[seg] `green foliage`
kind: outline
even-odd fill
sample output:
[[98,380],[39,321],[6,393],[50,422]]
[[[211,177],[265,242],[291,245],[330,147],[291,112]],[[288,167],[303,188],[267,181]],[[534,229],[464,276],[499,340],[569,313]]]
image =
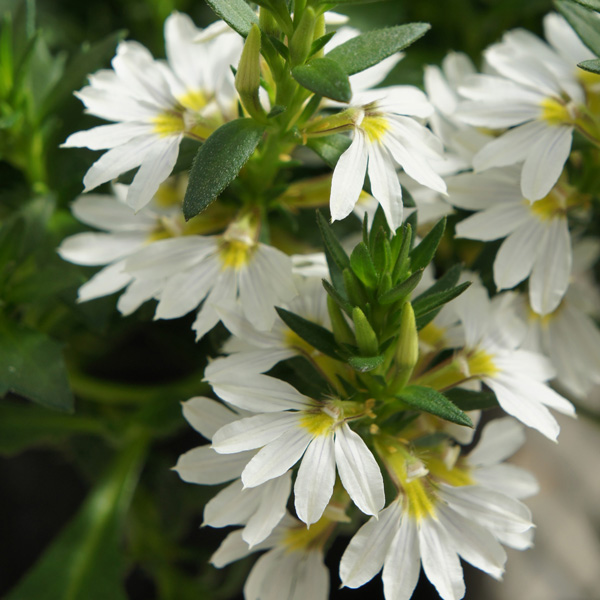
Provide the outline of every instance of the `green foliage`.
[[340,134],[336,134],[328,136],[310,138],[307,142],[307,146],[317,153],[326,164],[330,167],[335,167],[340,156],[347,150],[350,145],[351,141],[347,136]]
[[577,66],[587,71],[595,73],[600,74],[600,59],[595,59],[591,60],[581,61]]
[[600,21],[592,11],[584,7],[583,3],[579,3],[574,0],[555,0],[555,4],[560,13],[566,18],[581,39],[596,56],[600,56]]
[[420,38],[430,29],[430,25],[426,23],[413,23],[372,31],[357,36],[338,46],[329,52],[325,57],[335,60],[348,75],[357,73],[377,64],[386,58],[406,48]]
[[264,131],[264,126],[251,119],[237,119],[222,126],[214,132],[198,150],[193,163],[183,205],[184,215],[187,221],[207,208],[217,197],[236,177],[241,169],[253,153],[261,139]]
[[445,304],[457,297],[469,287],[470,281],[437,293],[430,293],[426,292],[417,298],[413,303],[413,305],[417,319],[417,326],[420,330],[435,317],[443,306]]
[[464,426],[473,427],[471,419],[450,400],[442,394],[431,388],[414,385],[405,388],[398,395],[399,399],[408,406],[434,415],[451,422]]
[[446,219],[445,217],[440,220],[417,246],[413,248],[410,254],[410,262],[412,270],[423,269],[430,263],[433,258],[438,247],[444,232],[446,224]]
[[498,402],[494,393],[490,392],[480,392],[463,389],[457,387],[445,392],[445,396],[453,402],[457,406],[464,411],[483,410],[498,407]]
[[348,77],[344,70],[333,60],[329,58],[314,58],[309,63],[297,66],[292,69],[292,75],[297,82],[305,88],[319,95],[341,102],[350,102],[352,93]]
[[246,38],[253,24],[258,24],[258,18],[256,14],[244,0],[206,0],[208,4],[217,16],[224,21],[233,29]]
[[383,364],[385,359],[383,355],[371,357],[353,356],[348,359],[348,364],[357,371],[362,373],[374,370],[375,369]]

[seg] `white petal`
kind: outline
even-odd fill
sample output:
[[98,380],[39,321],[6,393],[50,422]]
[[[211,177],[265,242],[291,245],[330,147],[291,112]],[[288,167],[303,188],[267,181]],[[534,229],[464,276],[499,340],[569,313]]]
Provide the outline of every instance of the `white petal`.
[[97,273],[78,289],[78,301],[82,302],[109,295],[121,289],[131,281],[131,276],[123,271],[124,267],[124,261],[119,261],[108,266]]
[[299,417],[297,413],[272,413],[262,414],[233,421],[219,429],[213,436],[213,447],[218,453],[227,454],[241,452],[247,450],[258,448],[273,441],[287,431],[297,426]]
[[469,464],[476,466],[489,466],[500,463],[510,457],[522,446],[525,441],[525,435],[524,428],[518,422],[511,418],[503,418],[493,420],[485,425],[482,430],[480,439],[475,448],[469,453],[468,458]]
[[173,470],[177,471],[181,478],[185,481],[191,483],[210,485],[227,482],[239,476],[254,453],[250,452],[239,453],[234,455],[219,455],[208,445],[195,448],[180,456]]
[[548,125],[543,132],[531,146],[524,163],[521,179],[521,188],[524,196],[533,201],[544,198],[550,191],[558,179],[570,154],[573,130],[573,126],[556,126]]
[[292,467],[301,457],[312,439],[312,435],[302,427],[297,427],[267,444],[248,464],[242,474],[242,481],[246,487],[254,487],[274,478],[282,475]]
[[351,144],[347,150],[340,156],[333,173],[331,187],[330,208],[332,221],[343,219],[351,213],[357,201],[363,186],[367,165],[367,154],[364,136],[360,130],[356,130]]
[[290,600],[327,600],[329,597],[329,571],[324,564],[322,552],[318,550],[310,550],[307,554],[301,564],[297,575],[295,588]]
[[545,315],[552,312],[558,307],[568,288],[572,264],[571,242],[567,219],[563,217],[554,217],[548,226],[548,230],[543,244],[540,248],[538,258],[534,264],[529,282],[529,292],[531,306],[535,312],[541,315]]
[[160,278],[155,280],[136,280],[132,281],[125,291],[120,297],[117,304],[117,308],[122,315],[126,316],[132,313],[146,301],[157,297],[162,288],[163,282]]
[[97,233],[87,232],[73,235],[65,239],[57,250],[58,254],[65,260],[78,264],[88,266],[105,265],[125,257],[135,252],[145,244],[145,236],[136,232],[128,233]]
[[302,459],[294,487],[296,515],[309,526],[320,519],[332,495],[336,476],[335,471],[334,440],[332,435],[317,435],[309,445]]
[[518,499],[528,498],[538,493],[540,488],[538,482],[532,474],[525,470],[510,464],[498,464],[493,466],[477,469],[473,471],[473,475],[478,484],[482,485],[496,491]]
[[488,241],[498,239],[506,236],[512,233],[531,218],[528,209],[521,204],[512,204],[498,205],[468,217],[456,225],[456,237]]
[[375,576],[381,569],[387,552],[400,524],[401,510],[398,502],[394,502],[379,513],[378,519],[372,518],[363,525],[352,538],[341,559],[340,566],[340,578],[344,587],[357,588],[363,585]]
[[402,191],[398,177],[395,168],[394,163],[384,150],[375,143],[369,145],[368,173],[371,185],[373,197],[380,203],[384,211],[388,223],[391,229],[395,230],[401,225],[403,208],[402,201]]
[[366,514],[376,515],[383,507],[385,502],[383,480],[380,469],[372,453],[359,435],[350,429],[345,422],[335,432],[335,455],[338,471],[342,484],[358,508]]
[[182,403],[183,415],[190,425],[205,437],[206,439],[211,440],[216,431],[222,427],[238,419],[239,415],[234,412],[215,400],[205,397],[194,397]]
[[419,529],[419,541],[422,565],[428,579],[434,586],[443,600],[460,600],[465,592],[465,588],[462,568],[457,554],[453,547],[452,541],[443,527],[435,520],[427,518],[421,521]]
[[260,494],[257,494],[255,490],[244,490],[240,479],[236,479],[233,483],[223,489],[214,496],[205,506],[203,516],[203,526],[208,526],[216,528],[220,528],[235,525],[244,524],[255,511],[260,501]]
[[217,568],[221,568],[230,563],[249,555],[252,551],[242,537],[241,531],[237,530],[230,533],[221,544],[215,553],[211,556],[210,563]]
[[113,196],[94,194],[85,194],[77,198],[71,206],[71,211],[78,220],[96,228],[114,232],[131,232],[138,231],[148,236],[156,225],[157,217],[153,214],[146,211],[135,214],[130,208]]
[[421,563],[416,525],[409,516],[405,515],[389,549],[386,555],[382,576],[386,600],[410,600],[419,578]]
[[98,150],[112,148],[123,144],[138,136],[152,133],[152,126],[147,123],[135,123],[127,122],[98,126],[85,131],[81,131],[70,135],[60,147],[84,147],[94,150]]

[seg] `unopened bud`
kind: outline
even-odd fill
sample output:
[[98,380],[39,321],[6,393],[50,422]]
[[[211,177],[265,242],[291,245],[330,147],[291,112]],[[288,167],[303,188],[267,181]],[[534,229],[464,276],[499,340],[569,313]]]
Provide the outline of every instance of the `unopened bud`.
[[266,119],[266,114],[259,100],[260,76],[260,61],[261,33],[258,26],[255,23],[251,28],[244,45],[235,79],[235,87],[239,95],[242,105],[250,115],[261,122]]
[[327,306],[331,322],[333,332],[335,340],[339,343],[354,344],[354,337],[351,328],[343,315],[340,308],[331,296],[327,295]]
[[410,302],[405,302],[402,308],[397,346],[396,349],[395,364],[397,370],[395,379],[392,385],[394,392],[403,388],[407,383],[418,360],[419,354],[419,342],[414,311]]
[[309,55],[312,44],[316,22],[315,12],[311,7],[307,7],[304,11],[297,27],[293,34],[289,44],[291,62],[292,66],[302,65],[305,62]]
[[364,313],[359,307],[354,307],[352,314],[355,330],[355,334],[356,342],[360,351],[363,356],[377,356],[379,349],[379,345],[376,334],[370,324]]

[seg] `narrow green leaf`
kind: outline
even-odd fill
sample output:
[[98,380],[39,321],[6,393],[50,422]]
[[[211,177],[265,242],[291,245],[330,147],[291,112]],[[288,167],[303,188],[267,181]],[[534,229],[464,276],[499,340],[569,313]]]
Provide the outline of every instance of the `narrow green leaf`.
[[445,291],[457,285],[460,275],[462,269],[462,265],[455,265],[448,270],[448,271],[426,290],[415,299],[415,301],[419,301],[433,294]]
[[309,57],[311,57],[322,49],[337,32],[333,31],[326,34],[313,41],[309,54]]
[[74,411],[74,400],[70,390],[60,345],[42,333],[11,321],[0,319],[0,396],[10,391],[16,393],[50,408],[66,411]]
[[451,422],[464,426],[473,427],[472,420],[450,400],[445,396],[432,388],[414,385],[406,388],[398,395],[398,398],[409,407],[429,413]]
[[444,232],[447,218],[443,217],[411,252],[410,257],[411,268],[413,271],[418,269],[427,267],[433,258]]
[[276,306],[277,312],[286,325],[299,336],[316,349],[326,355],[330,356],[339,360],[338,346],[334,338],[333,333],[319,325],[285,309]]
[[289,50],[287,46],[282,42],[274,36],[270,35],[266,35],[266,37],[280,55],[284,60],[289,61],[290,57]]
[[365,307],[369,300],[362,284],[350,268],[343,269],[343,279],[348,298],[354,306],[358,306]]
[[392,256],[390,243],[388,237],[383,228],[380,227],[376,237],[374,246],[371,250],[373,257],[373,261],[376,270],[378,274],[389,273],[392,261]]
[[419,269],[408,278],[394,288],[383,294],[378,299],[380,304],[384,305],[388,305],[403,299],[409,295],[413,291],[420,281],[423,273],[423,269]]
[[339,292],[327,281],[323,279],[322,282],[324,287],[326,291],[340,308],[350,316],[352,315],[353,307],[347,299]]
[[215,131],[198,150],[193,162],[188,185],[185,195],[183,207],[184,217],[188,220],[207,208],[218,196],[236,177],[243,166],[253,153],[261,139],[265,128],[250,118],[241,118],[225,124]]
[[338,267],[342,270],[350,266],[350,260],[347,254],[333,233],[327,221],[320,211],[317,211],[317,222],[326,250],[330,253],[331,257],[335,262]]
[[600,74],[600,59],[595,59],[591,60],[581,61],[577,66],[582,69],[593,73]]
[[295,67],[292,71],[292,75],[297,82],[305,88],[317,94],[337,101],[348,103],[351,99],[352,93],[348,76],[344,70],[333,60],[329,58],[315,58],[306,64]]
[[367,372],[372,370],[380,366],[384,361],[385,356],[381,355],[379,356],[369,357],[353,356],[348,359],[348,363],[351,367],[357,371],[362,372]]
[[[413,229],[410,224],[407,223],[404,227],[402,235],[396,234],[392,241],[392,258],[396,261],[394,267],[392,274],[392,282],[396,282],[401,279],[405,278],[408,272],[409,260],[409,254],[412,247]],[[396,240],[400,240],[399,245]]]
[[355,274],[368,288],[373,289],[377,286],[378,280],[378,275],[368,249],[362,240],[354,249],[350,257],[350,264],[352,269]]
[[432,294],[420,299],[416,299],[412,304],[417,318],[417,328],[420,330],[435,317],[443,305],[455,298],[469,287],[470,281],[464,283],[445,291]]
[[581,5],[596,11],[600,13],[600,0],[575,0],[578,4],[582,4]]
[[138,441],[125,449],[90,494],[75,517],[51,544],[39,561],[20,583],[6,596],[6,600],[22,600],[27,599],[54,600],[126,600],[127,596],[124,588],[123,577],[127,564],[121,547],[124,519],[139,474],[141,459],[147,443]]
[[385,232],[386,236],[390,236],[391,232],[390,228],[387,222],[387,219],[383,210],[379,203],[374,215],[372,224],[370,229],[369,242],[369,247],[372,252],[378,234],[381,229]]
[[571,25],[583,42],[596,56],[600,56],[600,21],[594,13],[580,4],[572,1],[560,0],[555,0],[555,4],[557,8]]
[[411,23],[393,27],[371,31],[355,37],[336,47],[327,54],[326,58],[332,59],[349,75],[357,73],[377,64],[386,58],[406,48],[425,34],[432,27],[427,23]]
[[342,134],[335,134],[329,136],[310,138],[307,142],[307,146],[317,153],[322,160],[331,168],[335,167],[341,155],[347,150],[351,143],[350,138]]
[[216,15],[228,24],[234,30],[244,37],[247,36],[253,24],[258,24],[258,17],[256,14],[244,0],[205,0]]
[[498,402],[494,393],[490,392],[480,392],[458,388],[454,388],[445,392],[444,395],[463,411],[483,410],[486,409],[498,407]]

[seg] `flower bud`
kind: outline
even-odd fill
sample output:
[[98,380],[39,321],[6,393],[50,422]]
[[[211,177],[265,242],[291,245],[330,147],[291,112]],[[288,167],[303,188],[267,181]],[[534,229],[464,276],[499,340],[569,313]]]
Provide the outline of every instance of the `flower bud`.
[[351,329],[337,304],[329,294],[327,297],[327,306],[332,326],[334,337],[337,342],[341,344],[354,344],[354,337]]
[[407,383],[418,360],[419,354],[419,342],[414,311],[410,302],[405,302],[402,308],[399,332],[395,358],[396,372],[396,376],[392,384],[393,392],[401,390]]
[[235,87],[239,95],[242,105],[250,115],[261,122],[266,119],[266,114],[259,100],[260,74],[260,60],[261,34],[260,30],[255,23],[251,28],[245,42],[235,79]]
[[368,357],[377,355],[379,350],[379,345],[376,334],[370,324],[364,313],[359,307],[355,307],[352,314],[355,330],[355,334],[356,342],[362,355]]
[[312,44],[316,22],[315,12],[311,7],[307,7],[303,13],[299,23],[290,40],[289,46],[291,62],[292,66],[302,65],[305,62],[309,55]]

